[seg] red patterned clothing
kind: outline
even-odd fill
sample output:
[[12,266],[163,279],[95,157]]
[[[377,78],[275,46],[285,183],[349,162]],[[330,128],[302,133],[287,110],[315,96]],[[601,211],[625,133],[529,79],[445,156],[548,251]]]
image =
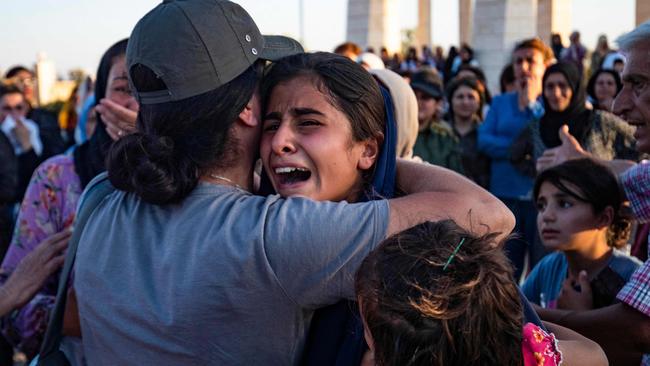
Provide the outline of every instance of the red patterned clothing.
[[548,333],[533,323],[527,323],[523,329],[522,351],[524,363],[524,366],[558,366],[562,364],[562,354],[558,347],[556,338],[552,333]]

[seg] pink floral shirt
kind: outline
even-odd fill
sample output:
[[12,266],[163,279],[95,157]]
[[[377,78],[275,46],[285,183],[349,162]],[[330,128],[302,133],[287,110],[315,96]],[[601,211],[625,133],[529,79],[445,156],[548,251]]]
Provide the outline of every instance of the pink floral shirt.
[[524,362],[524,366],[558,366],[562,364],[562,355],[558,347],[556,338],[552,333],[548,333],[533,323],[527,323],[523,329],[522,351]]
[[[74,220],[78,201],[82,190],[80,180],[74,169],[73,157],[64,155],[58,155],[47,160],[38,167],[32,177],[22,202],[11,244],[0,268],[0,279],[3,283],[20,261],[38,245],[42,240],[71,226]],[[9,340],[29,357],[35,355],[39,350],[49,318],[49,314],[54,305],[60,273],[56,273],[49,278],[43,287],[27,305],[2,319],[2,331]]]

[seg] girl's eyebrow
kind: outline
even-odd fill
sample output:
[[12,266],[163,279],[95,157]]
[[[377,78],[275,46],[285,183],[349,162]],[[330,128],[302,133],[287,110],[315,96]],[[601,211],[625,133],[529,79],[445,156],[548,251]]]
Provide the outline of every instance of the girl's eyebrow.
[[[324,116],[325,114],[315,109],[311,108],[291,108],[290,113],[294,116],[299,116],[315,114],[316,115]],[[270,120],[274,119],[277,120],[281,119],[282,115],[280,112],[269,112],[263,117],[263,121]]]
[[310,108],[293,108],[291,111],[292,115],[299,116],[313,114],[324,116],[325,115],[321,112],[317,110]]

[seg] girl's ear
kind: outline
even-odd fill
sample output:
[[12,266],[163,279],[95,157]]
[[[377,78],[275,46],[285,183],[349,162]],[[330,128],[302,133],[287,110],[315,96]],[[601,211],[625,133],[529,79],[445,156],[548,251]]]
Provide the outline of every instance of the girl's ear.
[[598,215],[597,219],[596,226],[600,229],[609,227],[613,222],[615,214],[614,210],[612,206],[608,206]]
[[366,170],[371,168],[376,162],[379,151],[379,146],[378,141],[374,138],[370,138],[363,142],[363,151],[359,160],[357,168],[361,170]]

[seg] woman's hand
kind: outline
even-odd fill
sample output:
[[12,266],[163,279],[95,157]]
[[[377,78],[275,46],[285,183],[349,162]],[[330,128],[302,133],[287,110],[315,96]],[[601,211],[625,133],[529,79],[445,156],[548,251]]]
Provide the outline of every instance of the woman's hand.
[[139,106],[137,102],[130,103],[125,107],[110,100],[111,99],[104,98],[96,105],[95,109],[100,115],[106,126],[107,133],[115,141],[124,136],[132,133],[136,131],[136,123]]
[[0,308],[0,314],[5,314],[13,309],[21,307],[31,300],[36,293],[43,285],[47,278],[56,271],[63,265],[65,258],[65,252],[72,232],[70,228],[44,239],[32,252],[31,252],[21,261],[2,287],[0,287],[1,299],[3,304]]

